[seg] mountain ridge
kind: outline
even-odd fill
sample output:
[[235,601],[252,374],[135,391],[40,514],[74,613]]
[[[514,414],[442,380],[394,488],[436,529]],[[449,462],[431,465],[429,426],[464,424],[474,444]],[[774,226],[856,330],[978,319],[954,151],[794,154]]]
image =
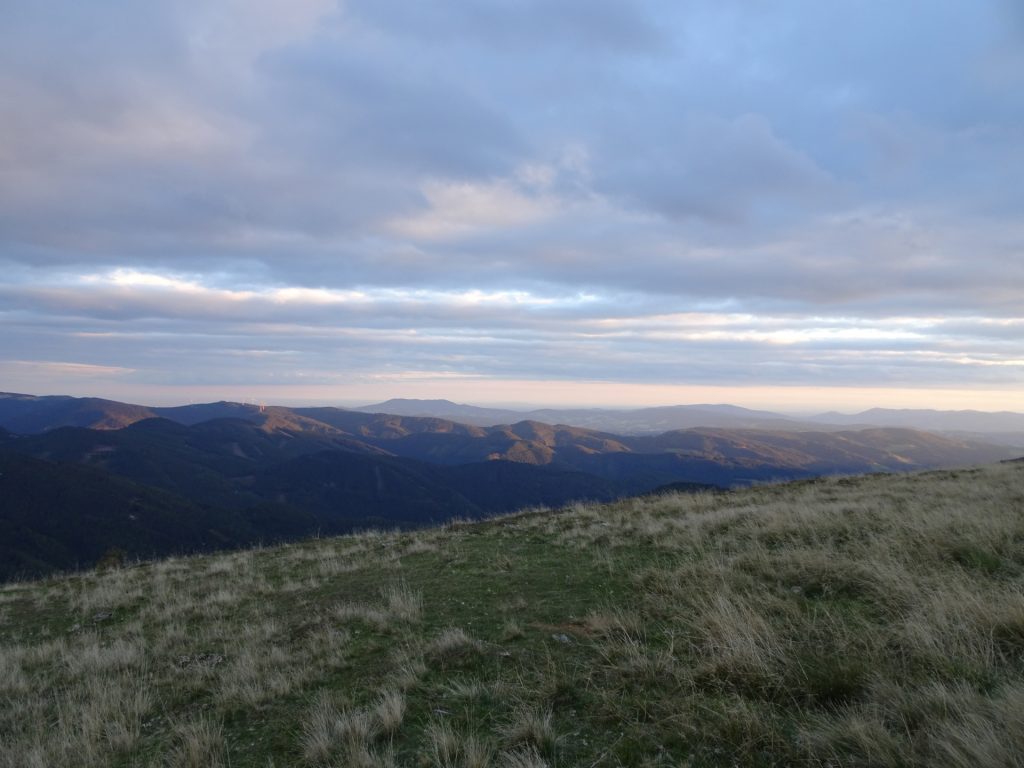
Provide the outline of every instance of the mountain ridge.
[[931,431],[972,440],[1024,447],[1024,413],[1001,411],[873,408],[853,414],[831,411],[802,417],[726,404],[686,404],[629,409],[565,408],[516,409],[479,407],[443,399],[424,400],[401,397],[357,408],[264,406],[226,401],[175,406],[145,406],[98,398],[79,398],[63,395],[36,396],[17,393],[0,393],[0,425],[17,434],[40,432],[61,426],[80,426],[104,429],[117,429],[144,418],[161,417],[189,425],[216,418],[234,417],[263,423],[266,411],[305,416],[326,423],[355,418],[355,414],[442,419],[467,426],[488,427],[531,421],[593,429],[620,435],[653,435],[677,429],[700,428],[766,429],[784,431],[837,431],[889,426]]

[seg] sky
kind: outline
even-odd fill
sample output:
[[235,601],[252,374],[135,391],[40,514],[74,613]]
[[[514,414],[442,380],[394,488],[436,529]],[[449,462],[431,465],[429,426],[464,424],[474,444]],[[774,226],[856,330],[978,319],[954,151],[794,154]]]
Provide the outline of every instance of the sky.
[[638,0],[453,0],[443,3],[389,0],[5,0],[0,33],[0,391],[94,395],[155,405],[219,399],[363,404],[393,397],[444,397],[462,402],[629,406],[715,401],[796,411],[877,406],[1024,410],[1024,7],[1016,0]]

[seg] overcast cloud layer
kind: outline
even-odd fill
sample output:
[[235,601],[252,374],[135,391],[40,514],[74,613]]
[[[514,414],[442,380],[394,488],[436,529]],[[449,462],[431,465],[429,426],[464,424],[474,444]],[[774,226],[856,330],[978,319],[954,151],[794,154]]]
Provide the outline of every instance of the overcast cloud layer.
[[816,386],[903,392],[920,406],[945,404],[917,390],[976,391],[958,405],[1024,409],[1024,18],[1015,0],[908,0],[621,2],[609,0],[485,0],[438,3],[390,0],[9,1],[0,29],[0,389],[117,395],[124,399],[179,401],[193,396],[345,399],[450,394],[457,399],[604,402],[642,398],[644,384],[664,403],[674,387],[750,387],[750,392]]

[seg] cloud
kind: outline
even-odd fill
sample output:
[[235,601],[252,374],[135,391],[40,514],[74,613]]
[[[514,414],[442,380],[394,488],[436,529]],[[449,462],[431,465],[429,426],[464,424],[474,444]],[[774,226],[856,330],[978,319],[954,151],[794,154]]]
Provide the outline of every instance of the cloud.
[[352,17],[364,19],[377,27],[401,34],[405,40],[442,39],[446,44],[464,45],[493,50],[494,46],[515,52],[535,53],[539,45],[563,50],[567,47],[606,52],[641,52],[662,47],[668,42],[649,3],[626,5],[609,0],[525,0],[513,3],[502,0],[459,1],[437,6],[418,4],[411,5],[393,0],[353,0],[346,5]]
[[499,179],[480,183],[428,180],[421,186],[427,210],[391,222],[387,228],[394,234],[420,241],[430,241],[456,239],[469,235],[519,228],[558,217],[568,203],[550,191],[557,178],[557,170],[548,165],[532,164],[518,170],[514,179]]
[[[643,205],[672,218],[697,218],[725,224],[739,224],[752,216],[775,216],[791,204],[816,209],[823,198],[835,194],[835,182],[809,158],[781,141],[764,116],[749,113],[730,120],[711,115],[691,114],[677,116],[669,114],[653,121],[649,131],[636,130],[637,150],[622,156],[606,171],[602,186],[632,202]],[[616,137],[619,144],[624,143],[624,137]]]
[[43,382],[66,381],[76,387],[84,381],[117,379],[133,373],[135,369],[124,367],[72,362],[40,360],[8,360],[0,359],[0,372],[11,381],[31,381],[43,386],[43,391],[47,391],[47,385]]
[[692,2],[459,2],[439,4],[318,0],[284,0],[75,4],[61,0],[45,7],[15,2],[0,32],[0,359],[67,361],[119,370],[124,380],[194,386],[216,381],[287,383],[432,372],[483,380],[614,379],[636,383],[762,381],[779,384],[1018,385],[1024,382],[1018,351],[1024,236],[1019,180],[1024,174],[1020,33],[1011,4],[923,4]]
[[824,385],[902,385],[951,379],[977,386],[1013,385],[1022,365],[1012,331],[1024,323],[1023,317],[863,316],[835,313],[810,314],[762,311],[671,310],[672,301],[653,301],[651,294],[615,295],[551,293],[369,289],[350,291],[286,287],[236,291],[202,284],[201,278],[153,273],[116,271],[58,285],[0,292],[0,302],[8,319],[8,343],[23,349],[57,349],[68,355],[84,348],[105,361],[133,360],[132,380],[179,386],[197,386],[215,370],[218,381],[266,386],[379,379],[414,384],[441,376],[485,381],[530,378],[664,382],[797,386],[810,377]]
[[315,32],[321,22],[339,23],[338,0],[223,0],[219,2],[203,4],[192,19],[186,38],[191,54],[207,65],[230,71],[235,67],[250,67],[264,54],[303,40]]

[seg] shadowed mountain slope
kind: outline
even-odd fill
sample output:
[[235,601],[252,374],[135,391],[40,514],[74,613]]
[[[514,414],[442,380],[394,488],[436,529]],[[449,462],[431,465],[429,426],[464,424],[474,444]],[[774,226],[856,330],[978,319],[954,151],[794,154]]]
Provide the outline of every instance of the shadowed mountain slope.
[[130,559],[225,548],[311,535],[318,527],[315,517],[297,508],[284,509],[269,505],[255,505],[249,510],[227,510],[200,505],[178,495],[130,481],[91,467],[46,461],[0,451],[0,579],[93,565],[112,550]]
[[189,427],[164,419],[147,419],[120,430],[105,431],[63,427],[40,435],[28,436],[9,444],[10,448],[44,459],[86,464],[138,482],[162,488],[202,503],[238,508],[258,503],[262,500],[247,490],[243,480],[254,473],[300,455],[331,449],[379,454],[380,450],[342,435],[298,434],[277,430],[268,430],[259,425],[235,419],[217,419]]

